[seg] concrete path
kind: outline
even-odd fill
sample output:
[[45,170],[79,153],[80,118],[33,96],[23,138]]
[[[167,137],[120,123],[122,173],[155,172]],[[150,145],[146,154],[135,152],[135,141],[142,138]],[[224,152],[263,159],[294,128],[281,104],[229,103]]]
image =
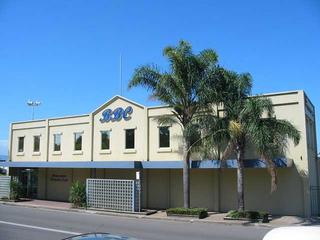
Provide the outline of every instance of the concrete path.
[[32,207],[43,208],[56,209],[67,210],[71,209],[71,204],[67,202],[48,201],[46,200],[32,200],[28,201],[14,202],[9,202],[11,203],[20,206]]
[[204,219],[187,219],[175,218],[167,217],[165,211],[160,211],[158,212],[148,217],[148,218],[161,219],[173,220],[182,221],[193,221],[207,223],[217,223],[231,225],[242,225],[246,226],[251,225],[269,227],[271,228],[287,226],[304,226],[319,225],[320,227],[320,220],[319,218],[315,218],[307,219],[301,217],[295,216],[273,216],[273,220],[268,223],[251,223],[250,221],[228,220],[224,220],[224,217],[228,214],[224,213],[209,213],[208,217]]

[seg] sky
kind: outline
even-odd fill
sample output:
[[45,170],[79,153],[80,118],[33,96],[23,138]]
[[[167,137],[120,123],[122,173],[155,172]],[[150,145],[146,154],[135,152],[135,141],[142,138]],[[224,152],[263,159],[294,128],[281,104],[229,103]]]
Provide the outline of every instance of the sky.
[[163,70],[167,69],[168,64],[162,53],[163,48],[169,45],[175,45],[182,39],[189,41],[196,53],[208,47],[218,52],[220,65],[238,72],[249,72],[254,79],[253,93],[257,94],[301,89],[306,91],[308,96],[316,107],[318,124],[317,131],[319,140],[320,75],[320,0],[313,0],[217,1],[213,0],[207,1],[199,0],[195,1],[177,0],[163,1],[103,0],[72,0],[36,1],[0,0],[0,154],[7,154],[7,142],[10,123],[16,121],[31,120],[33,111],[25,104],[29,100],[39,100],[42,104],[35,111],[35,118],[45,118],[89,113],[115,95],[121,93],[120,80],[120,54],[122,58],[123,96],[148,106],[158,104],[149,100],[147,92],[141,88],[127,91],[127,85],[135,68],[144,64],[156,64]]

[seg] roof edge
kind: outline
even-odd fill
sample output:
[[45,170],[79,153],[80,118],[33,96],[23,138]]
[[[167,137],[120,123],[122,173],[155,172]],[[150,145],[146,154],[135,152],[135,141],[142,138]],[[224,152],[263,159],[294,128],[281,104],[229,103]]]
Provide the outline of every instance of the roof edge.
[[130,103],[131,103],[136,106],[140,108],[145,109],[146,107],[136,102],[119,95],[115,95],[106,102],[93,111],[92,114],[95,114],[104,108],[108,105],[117,100],[117,99],[121,99]]

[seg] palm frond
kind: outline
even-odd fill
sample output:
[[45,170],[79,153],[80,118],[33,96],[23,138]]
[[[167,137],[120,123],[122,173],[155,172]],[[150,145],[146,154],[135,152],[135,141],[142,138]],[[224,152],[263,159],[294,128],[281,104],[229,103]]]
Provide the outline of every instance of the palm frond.
[[233,141],[231,140],[230,139],[225,149],[222,154],[221,159],[223,161],[227,160],[227,158],[235,152],[235,145]]
[[254,121],[255,122],[264,117],[264,114],[266,114],[266,117],[271,118],[274,112],[273,109],[272,101],[268,98],[264,97],[260,96],[262,97],[247,98],[243,104],[243,108],[240,113],[240,117],[244,120],[248,122]]
[[163,115],[161,116],[155,117],[155,119],[161,127],[162,126],[168,126],[176,124],[180,124],[180,122],[175,116],[169,115]]
[[206,67],[215,66],[218,60],[218,56],[216,52],[214,50],[210,49],[206,49],[202,51],[198,54],[199,61],[204,65],[205,69]]
[[235,120],[231,120],[229,123],[229,125],[228,129],[230,133],[230,135],[234,137],[235,138],[236,138],[240,137],[243,133],[244,130],[240,122],[239,122]]
[[160,80],[161,76],[161,74],[158,69],[155,65],[147,65],[136,68],[135,70],[132,78],[128,85],[128,88],[131,89],[131,88],[139,86],[146,87],[147,89],[152,91],[156,89],[157,85]]
[[290,122],[286,120],[282,119],[273,119],[270,121],[273,121],[273,128],[275,132],[279,135],[283,135],[292,140],[294,140],[293,141],[295,145],[299,144],[301,138],[301,134],[299,130]]

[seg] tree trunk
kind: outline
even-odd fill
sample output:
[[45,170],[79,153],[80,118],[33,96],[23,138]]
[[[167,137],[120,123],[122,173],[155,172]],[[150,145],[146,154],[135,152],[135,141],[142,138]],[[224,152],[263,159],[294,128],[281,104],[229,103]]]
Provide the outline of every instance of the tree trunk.
[[184,208],[190,208],[190,152],[189,150],[190,144],[188,140],[184,140],[183,153],[183,190],[184,204]]
[[273,193],[277,188],[277,172],[275,164],[272,160],[272,158],[268,157],[264,154],[261,155],[261,156],[263,160],[265,160],[268,166],[268,170],[270,174],[271,178],[271,191],[269,192]]
[[275,192],[277,189],[277,173],[275,167],[272,166],[269,171],[270,171],[271,179],[271,193]]
[[244,211],[245,208],[244,203],[244,162],[243,155],[244,157],[244,152],[243,148],[239,148],[237,152],[237,160],[238,164],[237,173],[237,183],[238,201],[238,211]]

